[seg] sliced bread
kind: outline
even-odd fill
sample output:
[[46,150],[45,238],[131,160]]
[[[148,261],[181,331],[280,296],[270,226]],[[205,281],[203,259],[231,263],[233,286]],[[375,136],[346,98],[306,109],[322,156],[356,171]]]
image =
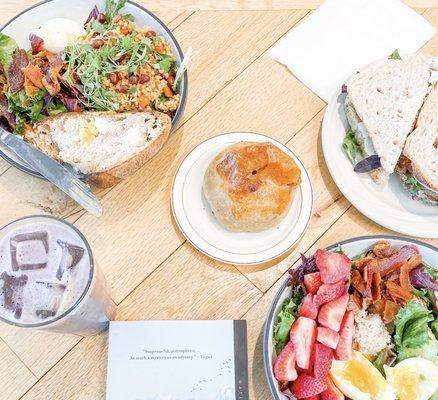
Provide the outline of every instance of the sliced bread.
[[83,174],[88,182],[102,188],[113,186],[136,171],[157,153],[163,146],[169,135],[172,121],[168,115],[154,111],[146,112],[127,112],[123,113],[101,112],[65,113],[45,120],[34,127],[32,131],[26,133],[25,139],[58,161],[70,164]]
[[403,152],[406,157],[410,159],[413,171],[416,177],[430,189],[438,192],[438,84],[436,84],[428,96],[425,101],[418,118],[417,127],[407,139]]
[[380,158],[385,177],[392,173],[401,154],[407,137],[414,128],[418,112],[422,105],[428,91],[431,72],[429,63],[423,55],[417,54],[405,60],[387,60],[383,63],[377,63],[363,69],[353,76],[347,83],[348,95],[360,120],[364,123],[375,150]]

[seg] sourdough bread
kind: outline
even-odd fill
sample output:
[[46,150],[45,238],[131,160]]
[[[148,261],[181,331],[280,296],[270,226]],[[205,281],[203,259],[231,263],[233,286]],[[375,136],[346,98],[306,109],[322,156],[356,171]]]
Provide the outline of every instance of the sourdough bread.
[[25,139],[58,161],[70,164],[85,176],[87,181],[101,188],[112,186],[133,173],[155,155],[163,146],[169,135],[171,124],[170,117],[165,114],[155,111],[147,112],[127,112],[123,113],[101,112],[65,113],[45,120],[34,127],[32,131],[26,133]]

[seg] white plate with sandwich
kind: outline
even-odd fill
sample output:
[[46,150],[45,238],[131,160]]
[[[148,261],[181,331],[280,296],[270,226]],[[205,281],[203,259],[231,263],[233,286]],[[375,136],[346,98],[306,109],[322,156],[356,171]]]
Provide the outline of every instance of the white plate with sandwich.
[[180,165],[173,182],[171,202],[172,212],[179,228],[193,246],[206,255],[221,262],[240,265],[250,265],[266,263],[283,257],[303,235],[310,221],[313,204],[312,188],[309,177],[302,163],[290,149],[273,139],[261,134],[240,132],[219,135],[200,144],[190,152]]
[[402,61],[395,52],[390,59],[377,61],[355,73],[333,97],[327,107],[322,128],[322,143],[325,160],[332,177],[346,198],[362,213],[380,225],[406,235],[428,238],[438,238],[438,88],[433,84],[436,80],[437,58],[423,54],[403,55]]

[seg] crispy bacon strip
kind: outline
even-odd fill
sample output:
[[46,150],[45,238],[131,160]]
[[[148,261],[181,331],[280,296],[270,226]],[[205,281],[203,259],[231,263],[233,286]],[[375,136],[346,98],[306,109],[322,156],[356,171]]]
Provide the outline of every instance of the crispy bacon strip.
[[381,290],[380,286],[381,282],[381,276],[379,272],[373,274],[372,280],[371,291],[371,297],[373,301],[374,302],[375,302],[381,299]]
[[410,291],[405,289],[395,283],[396,282],[389,281],[387,283],[386,281],[386,286],[390,295],[393,299],[395,302],[398,299],[405,303],[412,299],[414,297],[413,296]]
[[45,88],[42,81],[44,77],[43,73],[39,67],[30,63],[23,69],[23,73],[25,77],[32,85],[41,89]]
[[422,261],[422,259],[421,255],[417,255],[413,257],[412,257],[405,263],[401,266],[400,271],[400,285],[405,289],[410,291],[412,288],[410,278],[410,272],[414,269],[421,265]]
[[25,88],[26,95],[29,97],[33,97],[40,89],[35,86],[34,86],[31,84],[25,84],[24,88]]
[[46,88],[50,95],[54,96],[59,93],[61,89],[59,75],[60,77],[60,72],[64,67],[64,62],[60,56],[56,56],[51,59],[48,65],[48,67],[42,80],[44,87]]
[[361,294],[363,294],[366,288],[365,282],[361,274],[358,270],[354,269],[353,268],[351,275],[351,285]]
[[393,250],[392,250],[390,242],[386,240],[381,240],[383,241],[378,241],[373,248],[373,253],[379,258],[387,258],[392,256],[393,254]]
[[390,322],[394,321],[399,309],[400,309],[400,305],[389,299],[385,301],[385,306],[383,314],[383,319],[386,324],[390,323]]

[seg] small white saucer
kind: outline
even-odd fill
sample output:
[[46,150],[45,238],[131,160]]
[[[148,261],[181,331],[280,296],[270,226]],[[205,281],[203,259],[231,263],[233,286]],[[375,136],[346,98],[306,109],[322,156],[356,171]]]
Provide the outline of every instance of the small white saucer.
[[[193,149],[182,162],[175,176],[172,189],[171,206],[176,223],[181,231],[192,245],[207,256],[225,263],[243,265],[262,264],[276,259],[283,255],[302,237],[311,219],[313,203],[313,194],[309,177],[302,163],[290,149],[275,140],[260,134],[239,132],[219,135],[203,142]],[[277,226],[265,231],[254,233],[236,233],[227,230],[216,220],[203,194],[202,189],[205,171],[215,156],[226,147],[239,141],[271,142],[293,158],[301,170],[301,185],[295,189],[293,202],[287,215]]]

